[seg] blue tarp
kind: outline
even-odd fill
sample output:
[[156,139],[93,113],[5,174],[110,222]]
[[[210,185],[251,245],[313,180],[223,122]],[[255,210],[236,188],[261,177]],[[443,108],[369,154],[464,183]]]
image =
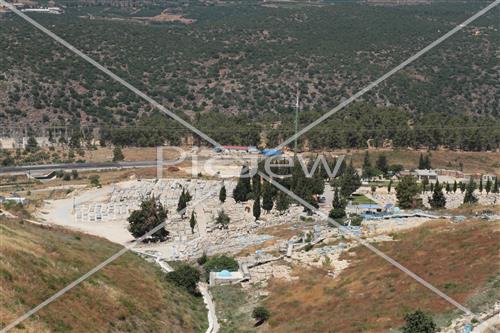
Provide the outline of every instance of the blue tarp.
[[282,155],[283,153],[283,151],[278,149],[264,149],[260,152],[264,155],[267,156],[275,156]]

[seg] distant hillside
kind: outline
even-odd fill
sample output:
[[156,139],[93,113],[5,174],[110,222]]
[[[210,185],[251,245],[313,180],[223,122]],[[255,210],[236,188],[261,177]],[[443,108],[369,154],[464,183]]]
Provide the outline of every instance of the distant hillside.
[[[54,302],[21,324],[19,332],[200,332],[204,332],[208,326],[206,312],[202,299],[193,297],[184,291],[164,281],[158,269],[135,255],[128,253]],[[0,328],[32,308],[119,250],[119,246],[102,239],[60,229],[46,229],[26,223],[0,218],[0,294]]]
[[[281,2],[283,6],[262,6],[262,1],[126,1],[127,7],[117,7],[114,1],[81,1],[65,1],[66,6],[64,15],[31,14],[37,20],[175,112],[216,132],[226,132],[220,139],[228,145],[242,137],[258,138],[259,134],[226,133],[230,130],[248,132],[261,125],[273,127],[282,133],[271,133],[271,142],[287,135],[293,126],[293,103],[299,82],[301,99],[301,119],[311,121],[472,15],[485,5],[483,1],[425,4],[406,6],[376,6],[344,1],[324,1],[322,6],[309,5],[305,2]],[[2,19],[0,37],[0,121],[8,128],[26,124],[35,129],[41,125],[80,126],[135,126],[142,117],[151,113],[151,106],[27,24],[9,14]],[[500,118],[496,96],[498,64],[494,47],[498,42],[498,29],[495,10],[481,18],[363,97],[374,106],[396,108],[395,117],[382,125],[413,115],[406,124],[429,122],[437,127],[484,126],[465,117],[480,117],[479,122],[489,123]],[[493,135],[485,143],[471,144],[469,138],[457,138],[461,149],[495,149],[500,139]],[[342,139],[339,145],[345,147],[365,146],[366,138]],[[348,123],[354,128],[354,136],[372,127],[374,123]],[[340,122],[345,131],[345,119],[338,118],[323,130],[331,132],[340,129],[335,125]],[[441,139],[433,141],[415,133],[428,146],[442,145]],[[375,141],[396,138],[391,131]],[[435,118],[445,119],[436,123]]]

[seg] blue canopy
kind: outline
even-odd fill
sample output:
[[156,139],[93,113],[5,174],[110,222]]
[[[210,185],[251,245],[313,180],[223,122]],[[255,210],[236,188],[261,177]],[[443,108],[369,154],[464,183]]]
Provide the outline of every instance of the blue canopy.
[[267,156],[275,156],[283,154],[283,151],[278,149],[264,149],[260,152],[264,155]]

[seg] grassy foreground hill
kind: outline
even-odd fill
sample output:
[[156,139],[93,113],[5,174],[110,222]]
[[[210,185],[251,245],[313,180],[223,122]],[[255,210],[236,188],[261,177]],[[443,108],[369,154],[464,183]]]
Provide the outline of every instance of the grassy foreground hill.
[[[202,298],[194,297],[163,279],[158,268],[133,254],[128,253],[123,256],[18,326],[18,332],[204,332],[208,325],[206,313]],[[0,324],[2,328],[119,250],[120,246],[99,238],[57,228],[46,228],[10,219],[0,218]]]

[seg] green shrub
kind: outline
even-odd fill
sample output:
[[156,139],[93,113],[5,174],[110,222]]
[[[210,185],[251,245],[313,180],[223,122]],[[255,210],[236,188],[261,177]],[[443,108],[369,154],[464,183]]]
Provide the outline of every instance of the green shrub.
[[262,306],[257,306],[259,307],[254,308],[252,313],[252,317],[259,323],[262,323],[270,318],[270,313],[268,309]]
[[200,280],[201,275],[199,271],[195,268],[187,264],[180,264],[175,271],[167,273],[166,280],[175,284],[180,287],[185,288],[190,294],[194,295],[198,295],[199,293],[197,289],[197,284]]
[[235,271],[239,269],[239,267],[238,262],[234,259],[230,257],[223,255],[219,256],[217,256],[209,258],[204,264],[203,266],[207,273],[212,272],[217,272],[222,270]]

